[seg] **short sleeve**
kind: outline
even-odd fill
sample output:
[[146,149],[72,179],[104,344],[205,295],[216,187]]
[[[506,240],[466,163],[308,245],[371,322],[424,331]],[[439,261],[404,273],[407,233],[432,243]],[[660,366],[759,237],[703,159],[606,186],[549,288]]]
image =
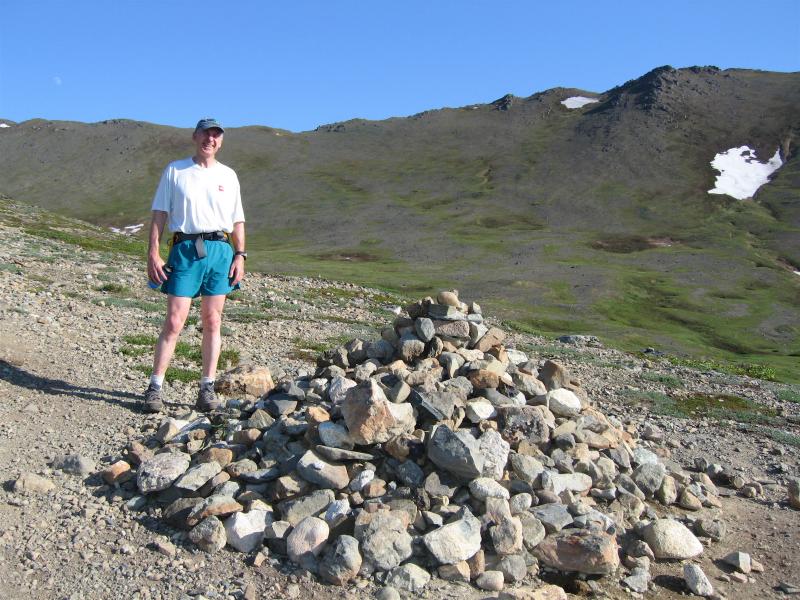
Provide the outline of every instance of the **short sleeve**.
[[171,178],[171,166],[167,166],[163,172],[158,186],[153,199],[151,210],[163,211],[168,213],[171,212],[171,198],[172,194],[170,193],[172,185]]
[[236,182],[235,189],[235,201],[233,217],[233,223],[244,222],[245,220],[242,204],[240,187],[238,177],[234,176]]

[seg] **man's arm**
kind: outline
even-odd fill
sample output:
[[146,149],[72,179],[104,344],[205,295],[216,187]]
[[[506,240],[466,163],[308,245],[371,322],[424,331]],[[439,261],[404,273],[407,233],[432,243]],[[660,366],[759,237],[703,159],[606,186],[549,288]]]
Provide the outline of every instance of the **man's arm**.
[[[245,233],[244,222],[239,221],[234,223],[231,235],[233,248],[235,252],[245,252]],[[232,286],[236,285],[243,279],[245,272],[245,259],[241,256],[235,256],[230,268],[229,275]]]
[[161,284],[165,282],[167,278],[164,268],[165,263],[160,255],[160,239],[168,217],[168,213],[164,211],[154,210],[153,209],[149,233],[149,241],[147,271],[149,279],[155,283]]

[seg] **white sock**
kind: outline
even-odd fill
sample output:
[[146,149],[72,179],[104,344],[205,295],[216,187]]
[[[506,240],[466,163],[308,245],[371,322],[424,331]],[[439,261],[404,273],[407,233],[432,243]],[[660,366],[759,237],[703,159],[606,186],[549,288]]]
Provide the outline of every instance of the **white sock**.
[[150,379],[150,383],[160,388],[163,385],[164,377],[163,375],[159,376],[154,374],[152,374]]
[[200,384],[201,386],[206,385],[213,384],[215,381],[215,379],[210,377],[201,377]]

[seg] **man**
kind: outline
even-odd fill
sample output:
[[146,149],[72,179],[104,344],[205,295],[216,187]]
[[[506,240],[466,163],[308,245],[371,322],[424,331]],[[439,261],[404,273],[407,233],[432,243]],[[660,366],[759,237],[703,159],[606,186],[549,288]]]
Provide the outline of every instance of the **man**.
[[[196,150],[192,157],[170,163],[163,173],[152,204],[152,217],[149,234],[148,277],[168,295],[166,317],[155,349],[152,375],[144,396],[145,409],[151,412],[160,412],[163,407],[162,387],[166,371],[174,352],[177,340],[188,315],[192,299],[201,295],[202,343],[202,373],[196,406],[197,411],[207,412],[219,408],[221,403],[214,394],[214,382],[221,346],[221,317],[227,293],[237,288],[244,275],[245,247],[244,218],[238,179],[234,171],[216,160],[216,155],[222,147],[224,128],[215,118],[205,118],[198,121],[192,137]],[[165,224],[173,234],[172,247],[166,262],[161,258],[159,245]]]

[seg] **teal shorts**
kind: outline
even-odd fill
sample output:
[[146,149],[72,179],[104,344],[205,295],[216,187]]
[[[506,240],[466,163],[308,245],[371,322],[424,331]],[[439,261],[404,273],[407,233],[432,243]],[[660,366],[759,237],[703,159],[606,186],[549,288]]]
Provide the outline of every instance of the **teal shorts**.
[[184,240],[173,245],[166,264],[169,271],[167,280],[161,287],[161,292],[175,296],[192,298],[202,296],[226,295],[235,289],[239,289],[239,283],[232,287],[229,274],[234,255],[233,247],[226,241],[205,241],[207,257],[199,258],[193,240]]

